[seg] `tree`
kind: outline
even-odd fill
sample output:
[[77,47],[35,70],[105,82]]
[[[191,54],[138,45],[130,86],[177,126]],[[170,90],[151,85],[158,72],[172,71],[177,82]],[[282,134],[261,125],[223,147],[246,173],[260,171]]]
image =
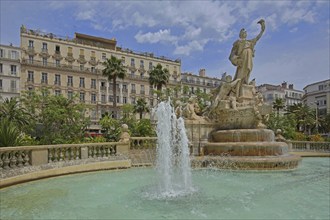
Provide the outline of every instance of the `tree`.
[[15,146],[17,146],[21,144],[21,137],[20,135],[21,133],[15,123],[7,118],[2,118],[0,121],[0,147]]
[[274,102],[273,103],[273,109],[276,109],[277,115],[278,116],[279,116],[279,112],[280,110],[285,108],[285,100],[280,98],[276,98]]
[[315,117],[314,113],[310,108],[310,107],[304,104],[298,103],[300,104],[296,104],[289,108],[289,114],[293,114],[297,123],[297,127],[298,129],[303,128],[303,131],[306,133],[310,133],[311,127],[314,123],[315,125]]
[[139,98],[134,106],[134,113],[139,113],[140,117],[141,120],[143,116],[143,113],[148,112],[149,112],[149,107],[148,109],[147,102],[144,100],[146,99],[140,98]]
[[37,137],[40,141],[41,144],[70,143],[81,140],[90,121],[90,119],[84,116],[86,107],[83,103],[79,103],[76,96],[72,99],[68,99],[62,96],[55,96],[48,93],[40,94],[40,91],[28,94],[23,94],[22,102],[23,102],[27,109],[32,109],[34,122],[31,125],[32,135]]
[[15,124],[20,127],[26,125],[30,124],[31,114],[27,111],[28,110],[21,105],[20,105],[17,99],[15,98],[10,98],[12,99],[7,99],[2,103],[0,103],[0,119],[2,120],[6,118],[7,119]]
[[99,122],[103,130],[104,134],[104,136],[107,140],[108,141],[118,141],[120,133],[121,133],[119,121],[117,119],[113,118],[108,114],[104,114],[100,120]]
[[103,64],[104,68],[105,67],[102,71],[102,75],[106,77],[110,83],[112,80],[113,90],[113,107],[115,111],[115,117],[117,117],[116,110],[117,105],[116,86],[117,78],[122,79],[124,79],[126,74],[126,71],[121,59],[116,58],[115,56],[111,56],[111,58],[106,60]]
[[[167,85],[166,84],[170,81],[169,80],[170,75],[168,69],[164,68],[163,68],[161,64],[157,64],[157,66],[152,69],[149,74],[149,82],[151,86],[155,86],[156,87],[158,92],[160,92],[162,91],[162,87]],[[158,98],[159,97],[159,93],[157,93]]]

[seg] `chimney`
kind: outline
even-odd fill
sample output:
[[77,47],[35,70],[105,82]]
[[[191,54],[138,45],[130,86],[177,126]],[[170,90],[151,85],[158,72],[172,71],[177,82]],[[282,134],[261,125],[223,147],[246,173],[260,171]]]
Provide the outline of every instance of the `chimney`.
[[293,91],[293,84],[289,84],[289,89],[292,89]]
[[205,77],[206,73],[205,69],[200,69],[199,72],[199,76]]
[[287,87],[287,82],[284,81],[282,84],[282,88],[286,89]]

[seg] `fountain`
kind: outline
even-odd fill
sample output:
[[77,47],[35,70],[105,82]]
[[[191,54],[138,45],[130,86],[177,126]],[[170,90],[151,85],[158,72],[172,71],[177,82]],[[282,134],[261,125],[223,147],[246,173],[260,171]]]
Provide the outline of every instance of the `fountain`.
[[175,197],[188,194],[194,191],[191,181],[191,168],[189,154],[188,141],[183,118],[177,119],[173,108],[170,104],[170,100],[159,103],[155,111],[157,119],[157,151],[156,168],[158,176],[158,189],[156,192],[156,197],[165,198]]

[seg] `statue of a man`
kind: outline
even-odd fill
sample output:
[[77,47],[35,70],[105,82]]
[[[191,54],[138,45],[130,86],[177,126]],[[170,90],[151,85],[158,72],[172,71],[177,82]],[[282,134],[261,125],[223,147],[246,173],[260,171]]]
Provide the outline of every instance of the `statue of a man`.
[[261,30],[257,37],[253,38],[254,39],[248,40],[246,39],[247,35],[246,29],[242,28],[239,35],[240,39],[236,41],[233,45],[230,56],[229,58],[233,65],[237,67],[236,72],[234,78],[234,80],[239,79],[241,79],[241,84],[249,84],[249,77],[253,67],[254,47],[257,42],[261,37],[265,30],[265,21],[262,19],[258,22],[261,26]]

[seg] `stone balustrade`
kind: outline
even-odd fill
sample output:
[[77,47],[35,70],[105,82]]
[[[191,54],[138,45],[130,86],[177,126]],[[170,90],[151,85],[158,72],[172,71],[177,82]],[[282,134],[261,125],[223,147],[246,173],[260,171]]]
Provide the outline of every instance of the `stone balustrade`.
[[75,144],[44,145],[32,146],[6,147],[0,148],[0,169],[11,169],[19,167],[28,166],[34,166],[64,161],[69,161],[85,159],[92,158],[105,158],[116,155],[121,154],[127,154],[129,149],[129,144],[121,142],[106,142],[104,143],[97,143]]
[[301,141],[288,141],[289,149],[291,151],[305,151],[324,152],[329,152],[330,154],[330,142],[319,142]]
[[[105,158],[118,155],[129,155],[129,157],[138,163],[144,162],[146,156],[148,162],[153,161],[156,153],[157,137],[131,137],[129,142],[114,142],[96,143],[74,144],[46,145],[30,146],[8,147],[4,147],[0,148],[0,169],[10,169],[22,167],[42,165],[64,161],[74,161],[92,158],[92,159]],[[330,142],[319,142],[297,141],[287,141],[290,151],[302,151],[325,152],[330,152]]]

